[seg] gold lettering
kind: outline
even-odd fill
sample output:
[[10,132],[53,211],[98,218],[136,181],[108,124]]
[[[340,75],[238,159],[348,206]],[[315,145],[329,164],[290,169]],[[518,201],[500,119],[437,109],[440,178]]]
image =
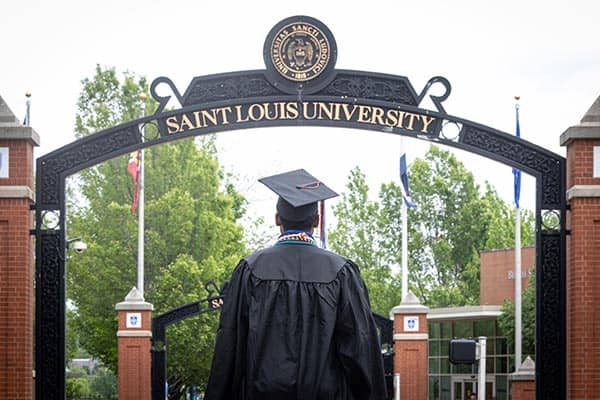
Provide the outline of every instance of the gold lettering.
[[421,130],[421,132],[425,133],[429,133],[428,131],[429,125],[437,118],[433,117],[429,117],[424,115],[421,115],[421,118],[423,122],[423,127]]
[[[303,115],[305,119],[315,119],[316,117],[317,112],[316,111],[315,103],[313,103],[303,102]],[[313,115],[311,116],[309,116],[308,109],[310,104],[312,104],[313,108]]]
[[203,127],[203,126],[200,120],[200,111],[195,111],[193,114],[195,119],[196,127],[201,128],[199,127]]
[[[251,104],[248,110],[248,114],[250,118],[254,121],[259,121],[265,118],[265,111],[261,104]],[[255,111],[258,111],[258,114],[255,113]]]
[[211,307],[214,308],[220,308],[220,307],[223,303],[223,301],[220,297],[219,299],[215,299],[211,300]]
[[345,118],[345,120],[350,121],[351,121],[353,115],[357,107],[358,106],[354,105],[352,106],[352,110],[350,113],[348,110],[348,104],[342,104],[342,108],[344,112]]
[[177,122],[177,117],[175,116],[167,117],[166,124],[168,128],[168,134],[172,134],[176,133],[180,131],[180,128]]
[[[182,114],[181,119],[180,130],[178,131],[190,130],[195,129],[195,126],[194,125],[186,114]],[[184,130],[184,126],[186,127]]]
[[394,109],[391,109],[386,112],[386,120],[385,124],[391,127],[395,126],[397,124],[398,120],[398,111]]
[[382,118],[384,114],[384,110],[382,108],[378,107],[373,107],[372,109],[373,111],[371,119],[371,124],[375,124],[384,125],[383,119]]
[[[326,103],[321,102],[317,103],[319,107],[319,119],[327,119],[332,120],[333,118],[333,107],[332,103]],[[322,117],[324,113],[327,118]]]
[[287,119],[297,119],[299,115],[298,108],[298,104],[294,102],[289,102],[291,103],[286,103],[286,115]]
[[242,114],[242,107],[241,105],[237,105],[235,106],[236,112],[236,117],[237,115],[236,122],[240,123],[241,122],[246,122],[250,119],[247,116],[243,117]]
[[214,126],[218,125],[218,120],[215,109],[212,109],[208,110],[203,110],[201,111],[202,117],[203,123],[204,121],[204,126],[208,126],[207,121],[208,119]]
[[224,125],[229,124],[228,116],[228,112],[230,115],[232,111],[230,106],[226,107],[222,107],[217,109],[216,111],[220,113],[223,126]]
[[359,105],[359,113],[357,121],[360,122],[367,123],[369,122],[368,115],[371,107],[363,105]]
[[405,112],[403,111],[398,111],[398,120],[397,127],[399,128],[403,128],[403,124],[405,115]]
[[406,113],[407,117],[408,115],[409,120],[408,124],[406,128],[408,130],[413,130],[413,126],[415,118],[416,117],[418,117],[418,115],[411,113]]

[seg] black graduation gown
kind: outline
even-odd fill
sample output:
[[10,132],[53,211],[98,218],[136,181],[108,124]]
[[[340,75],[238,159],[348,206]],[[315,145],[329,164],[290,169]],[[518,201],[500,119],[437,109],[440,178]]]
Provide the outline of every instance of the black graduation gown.
[[280,244],[252,254],[239,263],[225,292],[210,377],[205,394],[205,400],[325,400],[384,400],[386,396],[382,359],[376,326],[372,316],[366,287],[355,264],[349,260],[315,246],[303,244]]

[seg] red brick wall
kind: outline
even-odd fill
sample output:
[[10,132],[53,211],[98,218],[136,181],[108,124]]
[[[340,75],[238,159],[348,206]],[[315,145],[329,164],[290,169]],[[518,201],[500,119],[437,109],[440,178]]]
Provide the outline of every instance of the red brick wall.
[[[0,398],[15,400],[25,399],[30,400],[33,395],[33,382],[32,378],[33,358],[33,280],[34,276],[33,257],[33,240],[29,232],[32,227],[32,213],[30,209],[31,200],[27,198],[0,198]],[[24,186],[33,187],[33,145],[27,140],[0,140],[0,147],[9,147],[9,178],[0,179],[0,186]]]
[[[118,396],[119,400],[149,400],[151,395],[151,337],[126,337],[122,336],[118,338]],[[131,311],[118,311],[119,327],[119,331],[136,332],[151,330],[151,311],[145,311],[131,310]],[[129,312],[140,312],[142,315],[142,327],[137,329],[132,329],[126,328],[126,314]]]
[[[600,197],[574,197],[569,200],[571,210],[567,217],[567,225],[572,234],[567,237],[567,394],[569,399],[591,399],[599,397],[600,389],[600,216]],[[567,188],[577,185],[600,185],[600,178],[593,178],[593,146],[600,146],[600,139],[574,139],[567,145]]]
[[28,186],[33,189],[34,185],[33,162],[33,146],[29,140],[14,140],[0,139],[0,147],[9,147],[9,178],[0,179],[0,186]]
[[[394,372],[400,374],[401,383],[400,397],[403,399],[426,399],[428,391],[428,343],[427,339],[415,340],[407,340],[402,339],[394,341]],[[405,334],[428,334],[426,314],[409,314],[404,315],[400,314],[395,314],[394,323],[394,333]],[[405,332],[403,323],[405,315],[419,316],[419,332]]]
[[567,147],[567,173],[566,186],[569,188],[575,185],[600,185],[600,178],[593,178],[593,146],[600,146],[600,140],[596,139],[577,139],[572,141],[571,141]]
[[[515,270],[515,260],[514,249],[504,249],[500,250],[487,251],[480,253],[480,305],[501,305],[505,299],[514,300]],[[522,291],[529,285],[529,272],[535,268],[535,247],[524,247],[521,251],[521,271],[525,276],[522,280]]]
[[535,400],[535,380],[529,381],[512,381],[512,400]]
[[567,259],[568,266],[567,271],[567,346],[568,362],[567,366],[569,398],[597,398],[600,392],[600,232],[600,198],[578,198],[571,201],[571,211],[570,226],[573,233],[567,239],[568,246]]

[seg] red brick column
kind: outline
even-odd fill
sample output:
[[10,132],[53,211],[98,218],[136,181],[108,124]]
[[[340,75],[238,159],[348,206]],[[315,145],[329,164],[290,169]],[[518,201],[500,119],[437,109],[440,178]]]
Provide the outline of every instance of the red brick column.
[[535,364],[532,359],[528,356],[522,364],[518,371],[512,374],[511,373],[512,400],[535,400]]
[[33,259],[34,246],[30,231],[33,222],[30,207],[34,202],[33,185],[33,148],[39,144],[39,137],[33,129],[20,124],[0,96],[0,398],[16,400],[25,399],[30,400],[33,395],[33,306],[34,302],[33,285],[34,274]]
[[[567,146],[567,200],[570,206],[570,212],[567,217],[567,225],[571,232],[567,239],[567,394],[569,399],[591,399],[600,397],[600,318],[600,171],[594,172],[594,163],[600,163],[600,96],[585,115],[580,124],[569,128],[561,136],[561,145]],[[600,170],[600,164],[596,164],[596,168]]]
[[116,309],[118,313],[118,396],[119,400],[150,400],[151,394],[151,322],[153,306],[142,298],[136,288],[133,288],[123,302],[117,304]]
[[429,309],[421,304],[412,292],[409,292],[399,306],[394,307],[391,312],[394,320],[394,374],[400,374],[400,399],[426,400],[428,393],[428,337],[427,314]]

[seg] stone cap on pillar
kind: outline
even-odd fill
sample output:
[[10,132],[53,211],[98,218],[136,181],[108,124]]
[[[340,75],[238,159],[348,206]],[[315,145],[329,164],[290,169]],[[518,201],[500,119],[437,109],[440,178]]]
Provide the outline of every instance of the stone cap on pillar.
[[16,139],[29,140],[36,146],[38,146],[40,142],[39,136],[35,130],[29,126],[23,126],[19,121],[0,95],[0,139]]
[[419,299],[409,290],[407,294],[398,306],[393,307],[390,313],[391,318],[396,314],[428,314],[429,308],[421,304]]
[[149,303],[145,302],[144,298],[136,287],[133,287],[130,291],[125,298],[123,302],[117,303],[115,309],[118,310],[146,310],[153,311],[153,305]]
[[567,146],[573,139],[600,139],[600,95],[586,113],[582,119],[579,125],[569,127],[560,137],[560,146]]
[[528,356],[515,373],[510,374],[510,379],[513,381],[522,381],[527,380],[525,381],[535,380],[535,362]]

